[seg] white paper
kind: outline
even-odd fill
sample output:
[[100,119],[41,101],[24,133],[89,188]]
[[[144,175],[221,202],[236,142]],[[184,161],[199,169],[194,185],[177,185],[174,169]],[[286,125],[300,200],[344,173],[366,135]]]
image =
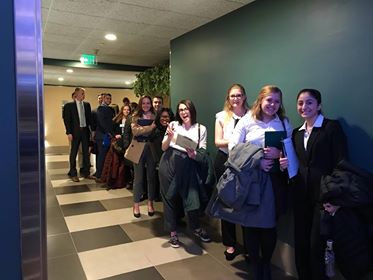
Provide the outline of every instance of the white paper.
[[293,143],[291,138],[287,138],[283,140],[282,141],[283,145],[283,149],[285,154],[284,156],[287,157],[288,161],[288,169],[287,167],[289,178],[290,178],[294,177],[298,172],[299,164],[297,156],[294,148]]
[[184,148],[189,148],[195,150],[197,149],[198,143],[195,142],[191,139],[185,136],[178,134],[176,139],[175,144],[180,146]]

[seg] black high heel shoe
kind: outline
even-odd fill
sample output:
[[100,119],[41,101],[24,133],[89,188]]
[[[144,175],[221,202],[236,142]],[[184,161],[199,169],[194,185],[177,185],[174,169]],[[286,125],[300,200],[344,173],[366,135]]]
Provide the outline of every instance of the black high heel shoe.
[[226,251],[224,251],[224,254],[227,261],[230,261],[234,260],[234,259],[237,255],[236,249],[234,252],[230,253]]
[[133,214],[135,218],[140,218],[141,217],[141,213],[139,212],[140,213],[135,213],[135,207],[133,207]]
[[[154,216],[155,212],[154,207],[152,202],[148,202],[148,216]],[[152,211],[149,210],[152,209]]]

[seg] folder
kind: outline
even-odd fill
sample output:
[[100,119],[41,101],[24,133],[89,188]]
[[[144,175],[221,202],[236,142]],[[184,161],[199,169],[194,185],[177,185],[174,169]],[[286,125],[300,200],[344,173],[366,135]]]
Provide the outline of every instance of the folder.
[[180,146],[184,148],[189,148],[195,150],[197,149],[198,143],[195,142],[191,139],[185,136],[178,134],[176,138],[175,144]]
[[[286,131],[265,131],[265,147],[276,147],[277,149],[282,150],[283,145],[282,144],[282,140],[286,138]],[[274,163],[270,171],[268,172],[278,172],[280,171],[280,167],[278,159],[273,159]]]
[[285,131],[265,131],[265,147],[275,147],[278,149],[282,150],[282,140],[286,138],[287,136]]
[[292,140],[291,138],[285,138],[287,139],[283,139],[282,144],[283,142],[283,153],[286,158],[287,156],[288,162],[288,167],[287,169],[289,177],[290,178],[295,177],[293,176],[297,175],[299,167],[299,163]]

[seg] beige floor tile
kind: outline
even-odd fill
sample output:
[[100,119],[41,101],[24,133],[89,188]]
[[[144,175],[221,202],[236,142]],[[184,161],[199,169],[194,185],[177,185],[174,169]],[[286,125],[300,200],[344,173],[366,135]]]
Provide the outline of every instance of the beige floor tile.
[[[132,208],[127,208],[125,209],[119,209],[94,213],[78,215],[65,217],[66,223],[70,232],[72,232],[90,229],[109,226],[115,225],[119,225],[129,223],[143,221],[149,219],[155,219],[160,217],[156,214],[152,218],[145,214],[142,214],[140,219],[133,216]],[[147,213],[147,209],[146,204],[140,207],[140,213]]]
[[123,245],[112,246],[94,250],[78,253],[82,265],[86,275],[87,279],[99,279],[108,277],[144,268],[151,267],[152,265],[148,259],[144,255],[142,251],[137,249],[133,243],[122,244]]
[[169,238],[168,236],[165,237],[157,237],[140,241],[139,242],[139,250],[142,250],[146,256],[150,261],[154,265],[158,265],[166,263],[180,260],[201,255],[206,254],[206,251],[202,250],[194,241],[189,238],[185,236],[178,236],[182,244],[180,248],[172,248],[168,242]]
[[157,271],[167,280],[191,280],[189,279],[198,280],[228,280],[226,279],[232,280],[247,279],[247,273],[244,271],[234,273],[223,266],[208,254],[203,255],[198,257],[186,259],[170,263],[163,264],[156,267]]
[[81,261],[84,270],[88,279],[98,279],[132,271],[152,266],[195,257],[195,255],[189,253],[181,248],[175,249],[168,246],[168,238],[153,238],[146,240],[118,245],[85,252],[79,253],[79,257]]
[[48,155],[45,157],[46,161],[47,162],[56,162],[69,161],[69,155]]
[[126,189],[117,189],[115,190],[102,190],[89,192],[77,193],[58,195],[56,196],[59,203],[61,205],[77,203],[85,202],[102,200],[109,199],[113,199],[123,197],[129,197],[133,194]]
[[57,169],[48,169],[47,172],[49,175],[56,175],[65,174],[67,177],[67,174],[69,170],[68,168],[61,168]]

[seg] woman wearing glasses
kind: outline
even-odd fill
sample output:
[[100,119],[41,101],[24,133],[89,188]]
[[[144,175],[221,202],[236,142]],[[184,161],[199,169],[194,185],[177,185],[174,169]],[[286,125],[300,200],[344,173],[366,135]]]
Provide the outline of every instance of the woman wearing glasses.
[[[199,219],[199,211],[201,204],[199,192],[199,184],[197,170],[198,166],[197,157],[197,150],[205,150],[207,141],[207,132],[206,127],[198,123],[196,112],[194,105],[191,100],[182,100],[177,104],[176,120],[169,124],[162,142],[162,149],[164,152],[160,161],[159,168],[159,176],[161,189],[161,193],[164,204],[164,217],[166,230],[170,232],[170,245],[175,248],[180,247],[176,229],[177,218],[180,211],[180,207],[182,207],[188,217],[190,227],[195,235],[203,242],[209,242],[210,238],[207,234],[201,227]],[[176,141],[179,136],[187,137],[192,141],[196,143],[197,148],[184,145]],[[179,202],[181,198],[182,206]]]
[[[228,158],[228,145],[233,133],[234,128],[238,122],[246,113],[249,107],[247,103],[246,93],[244,87],[239,84],[233,84],[228,90],[225,98],[224,109],[216,114],[215,129],[215,144],[218,149],[214,164],[217,181],[221,177],[225,170],[225,166],[224,164]],[[226,259],[230,261],[234,259],[237,254],[236,249],[236,225],[225,220],[221,220],[222,241],[226,248],[225,252],[224,252]]]

